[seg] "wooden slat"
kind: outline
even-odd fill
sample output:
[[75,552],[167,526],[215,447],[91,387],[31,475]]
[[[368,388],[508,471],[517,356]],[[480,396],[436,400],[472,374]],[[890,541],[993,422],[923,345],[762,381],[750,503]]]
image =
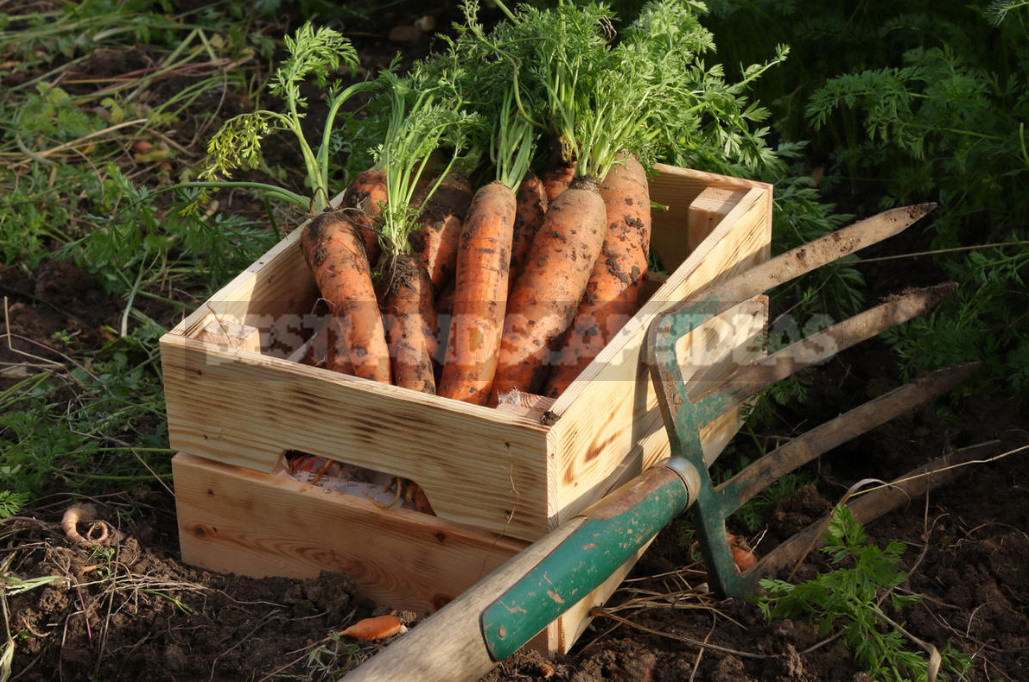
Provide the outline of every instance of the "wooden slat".
[[192,339],[173,337],[162,340],[162,354],[171,447],[262,472],[272,471],[285,449],[294,449],[414,480],[423,487],[436,513],[451,520],[523,539],[534,539],[546,532],[546,427],[520,416],[376,383],[275,358],[215,349]]
[[207,569],[255,577],[278,576],[298,578],[316,577],[321,570],[343,571],[357,583],[362,595],[384,604],[425,614],[438,609],[527,546],[525,542],[512,540],[405,509],[382,509],[371,501],[298,482],[285,476],[262,474],[181,453],[173,457],[173,472],[183,561]]
[[687,245],[688,252],[694,251],[707,236],[712,233],[718,224],[742,199],[746,192],[745,190],[732,190],[714,187],[709,187],[704,190],[690,203],[687,214]]
[[257,328],[239,324],[231,321],[213,320],[197,335],[198,340],[223,348],[240,350],[249,352],[260,353],[260,334]]
[[655,164],[657,173],[649,178],[651,201],[668,207],[667,211],[656,210],[652,211],[652,227],[651,252],[657,254],[666,270],[670,272],[684,262],[690,251],[687,245],[685,220],[689,206],[705,189],[712,188],[734,191],[760,189],[771,195],[772,187],[768,184],[659,164]]

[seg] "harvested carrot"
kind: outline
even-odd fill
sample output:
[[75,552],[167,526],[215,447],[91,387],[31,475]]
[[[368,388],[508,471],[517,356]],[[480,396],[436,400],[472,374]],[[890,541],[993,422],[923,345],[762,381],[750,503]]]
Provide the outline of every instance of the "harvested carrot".
[[607,174],[600,187],[600,193],[605,203],[608,226],[602,252],[590,276],[583,299],[565,336],[544,389],[544,395],[555,399],[573,382],[637,311],[639,294],[646,273],[651,223],[649,191],[645,169],[633,156],[624,156]]
[[359,226],[370,264],[375,263],[379,257],[380,249],[378,234],[374,227],[374,221],[381,213],[382,204],[387,201],[386,176],[382,171],[372,168],[357,174],[349,184],[344,194],[341,206],[344,209],[352,209],[351,219]]
[[509,298],[497,370],[494,381],[493,401],[513,389],[533,393],[538,392],[546,373],[552,344],[565,332],[573,317],[603,245],[606,228],[606,212],[596,181],[578,177],[551,205],[533,242],[523,271],[513,287]]
[[339,633],[339,635],[364,640],[376,640],[404,633],[408,630],[395,615],[385,615],[377,617],[366,618],[348,627]]
[[469,179],[463,173],[451,172],[444,179],[437,190],[425,204],[419,221],[420,226],[412,232],[409,238],[412,249],[424,266],[436,291],[440,290],[452,279],[456,265],[458,244],[462,223],[472,198],[472,191]]
[[329,304],[333,316],[329,325],[331,343],[326,361],[326,368],[385,383],[390,383],[389,355],[381,316],[375,295],[368,259],[358,227],[341,211],[319,214],[305,226],[301,236],[301,249],[323,299]]
[[567,189],[574,178],[576,173],[576,164],[574,152],[561,143],[557,137],[550,145],[550,151],[545,170],[541,174],[540,178],[543,185],[549,202],[553,202],[563,191]]
[[546,191],[542,181],[529,171],[518,187],[516,195],[516,211],[511,250],[511,261],[509,277],[509,285],[511,287],[524,267],[524,262],[534,237],[543,221],[548,203]]
[[386,336],[390,352],[393,381],[395,385],[426,393],[435,393],[435,379],[432,362],[437,353],[438,329],[431,285],[428,275],[418,260],[411,255],[396,255],[384,269],[390,275],[384,279],[385,290],[381,296]]
[[508,270],[511,257],[511,244],[516,212],[516,194],[501,181],[495,181],[479,189],[475,194],[462,229],[458,255],[455,294],[447,349],[438,394],[447,397],[482,405],[487,403],[493,381],[505,312],[508,287]]

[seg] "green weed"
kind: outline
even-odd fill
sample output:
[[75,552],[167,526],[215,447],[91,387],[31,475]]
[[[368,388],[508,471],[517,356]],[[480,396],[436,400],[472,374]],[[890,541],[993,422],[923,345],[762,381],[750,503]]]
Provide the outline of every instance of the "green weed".
[[154,473],[166,477],[169,469],[163,392],[156,366],[156,337],[162,330],[143,326],[131,336],[114,340],[97,355],[62,375],[44,374],[24,381],[0,395],[0,488],[22,505],[46,486],[60,480],[63,490],[123,488],[128,482],[152,480]]
[[[887,614],[882,606],[885,596],[889,594],[891,611],[898,612],[921,601],[920,595],[900,595],[891,591],[908,578],[898,567],[905,546],[895,541],[882,550],[869,542],[863,528],[845,505],[835,507],[824,536],[826,542],[823,550],[837,568],[814,579],[798,585],[779,580],[765,579],[760,582],[765,594],[754,600],[767,619],[789,616],[805,616],[818,625],[819,637],[827,637],[835,627],[841,628],[843,641],[853,650],[856,661],[877,680],[927,680],[930,662],[921,652],[910,649],[908,638]],[[968,657],[952,649],[949,644],[941,654],[943,670],[963,679],[970,666]]]

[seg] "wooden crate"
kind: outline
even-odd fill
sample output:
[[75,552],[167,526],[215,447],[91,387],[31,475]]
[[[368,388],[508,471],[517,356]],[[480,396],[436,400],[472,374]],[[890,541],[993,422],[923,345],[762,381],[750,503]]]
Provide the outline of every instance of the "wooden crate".
[[[257,575],[306,576],[324,569],[347,571],[367,595],[383,603],[424,612],[434,610],[524,546],[575,515],[644,468],[668,456],[668,445],[652,386],[639,359],[646,328],[659,312],[710,282],[733,275],[769,258],[772,206],[770,185],[661,165],[651,181],[652,200],[668,208],[653,214],[652,250],[671,274],[651,280],[646,304],[568,390],[555,401],[530,395],[519,405],[491,409],[393,387],[300,364],[292,360],[310,330],[317,291],[298,248],[300,229],[292,233],[161,339],[171,447],[184,452],[173,461],[184,560],[211,569]],[[381,510],[370,502],[287,480],[273,473],[292,449],[414,480],[423,487],[439,519],[400,509]],[[677,343],[684,375],[713,380],[758,356],[768,302],[763,297],[742,304]],[[586,626],[589,607],[607,598],[633,563],[629,561],[609,582],[544,633],[539,648],[563,652]],[[702,436],[706,455],[712,460],[739,428],[734,411],[713,422]],[[695,243],[706,229],[710,232],[691,250],[686,235]]]

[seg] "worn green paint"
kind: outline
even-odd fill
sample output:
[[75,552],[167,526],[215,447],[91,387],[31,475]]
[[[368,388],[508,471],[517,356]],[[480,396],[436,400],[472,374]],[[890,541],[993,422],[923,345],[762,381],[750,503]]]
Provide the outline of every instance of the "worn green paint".
[[641,498],[639,502],[621,514],[608,519],[591,518],[483,612],[481,616],[481,630],[490,655],[497,661],[505,659],[602,583],[659,531],[686,508],[689,498],[685,485],[677,479],[657,487]]
[[673,457],[681,457],[694,465],[700,476],[700,485],[692,505],[696,530],[712,586],[718,592],[727,596],[745,597],[753,588],[753,574],[740,573],[735,563],[725,530],[725,519],[741,505],[736,489],[718,491],[712,483],[704,458],[699,429],[724,412],[733,402],[730,392],[717,392],[695,401],[689,399],[675,352],[675,341],[737,302],[714,298],[687,305],[661,317],[652,325],[649,336],[651,368]]

